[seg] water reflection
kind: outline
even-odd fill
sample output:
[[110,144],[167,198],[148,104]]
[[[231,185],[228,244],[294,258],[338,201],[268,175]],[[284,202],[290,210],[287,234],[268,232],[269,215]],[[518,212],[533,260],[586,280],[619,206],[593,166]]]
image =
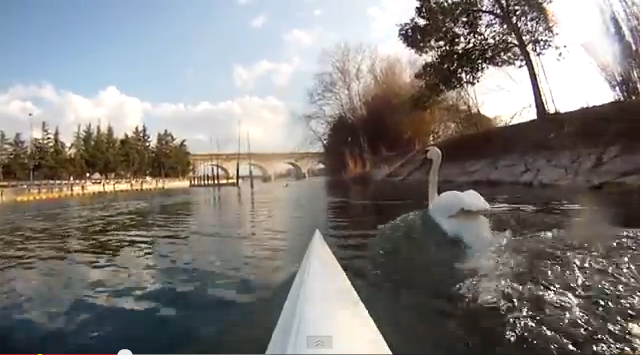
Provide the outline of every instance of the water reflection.
[[[8,351],[93,352],[115,351],[127,347],[137,352],[179,352],[196,346],[208,352],[232,348],[231,340],[243,338],[251,345],[251,352],[263,352],[269,338],[258,330],[272,328],[279,314],[257,308],[256,304],[271,304],[275,290],[291,276],[315,228],[325,223],[323,181],[318,179],[311,195],[301,196],[311,185],[275,190],[272,185],[258,185],[253,192],[248,189],[200,189],[154,193],[126,194],[34,203],[30,205],[2,206],[2,223],[0,227],[0,249],[2,253],[0,279],[0,340]],[[239,315],[259,319],[266,325],[252,324],[257,331],[251,336],[240,336],[248,327],[225,326],[229,322],[234,323]],[[310,198],[317,206],[302,207]],[[216,338],[219,332],[225,332],[225,339]]]
[[[506,345],[505,331],[515,323],[497,307],[472,305],[470,294],[458,291],[467,280],[475,280],[476,274],[454,267],[462,257],[461,248],[445,239],[425,238],[405,243],[405,257],[377,264],[370,253],[373,240],[385,234],[401,239],[417,236],[427,222],[406,213],[425,208],[424,185],[376,185],[351,187],[320,178],[291,182],[287,188],[280,184],[257,184],[253,191],[244,184],[240,190],[232,188],[132,193],[0,206],[0,343],[7,352],[95,353],[116,351],[124,347],[139,353],[264,353],[297,266],[315,229],[321,229],[394,352],[405,353],[487,351],[492,354],[516,350]],[[496,206],[492,222],[496,230],[511,229],[518,238],[565,227],[579,203],[574,192],[487,187],[477,189]],[[638,227],[637,205],[639,193],[597,195],[596,200],[607,209],[606,218],[623,227]],[[600,259],[591,259],[580,274],[594,271],[608,276],[607,260],[617,260],[621,270],[639,270],[639,264],[622,264],[623,257],[634,258],[636,254],[617,249],[605,250]],[[546,269],[540,260],[581,248],[549,239],[548,251],[531,260],[532,268]],[[504,253],[532,253],[516,243]],[[636,282],[628,271],[620,276],[632,286]],[[525,270],[513,285],[529,279]],[[554,272],[548,282],[561,283]],[[560,264],[561,276],[571,266]],[[619,305],[606,297],[599,301],[615,305]],[[525,337],[523,349],[528,350],[529,338]],[[403,215],[394,227],[388,223]],[[540,341],[552,343],[549,337],[539,337]],[[607,289],[612,290],[615,284],[606,282]],[[545,345],[540,353],[552,352]],[[545,276],[534,274],[541,281]]]

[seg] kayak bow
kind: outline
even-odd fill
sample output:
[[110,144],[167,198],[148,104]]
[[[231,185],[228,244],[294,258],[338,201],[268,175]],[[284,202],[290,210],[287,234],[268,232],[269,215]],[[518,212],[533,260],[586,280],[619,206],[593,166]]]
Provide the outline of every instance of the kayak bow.
[[316,230],[308,247],[300,267],[296,275],[265,354],[392,354],[388,346],[352,285],[319,231]]

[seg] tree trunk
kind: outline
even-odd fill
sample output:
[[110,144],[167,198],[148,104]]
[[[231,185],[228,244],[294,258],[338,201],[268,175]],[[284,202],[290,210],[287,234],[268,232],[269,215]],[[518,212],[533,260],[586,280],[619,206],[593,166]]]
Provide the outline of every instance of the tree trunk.
[[500,0],[495,0],[495,4],[499,7],[502,21],[506,24],[515,37],[519,51],[524,59],[529,76],[535,104],[537,119],[545,118],[548,114],[543,98],[537,75],[533,61],[528,50],[528,47],[522,35],[519,27],[513,20],[504,3]]
[[545,118],[548,114],[543,98],[541,88],[539,84],[537,73],[536,73],[533,61],[527,48],[521,36],[517,35],[519,45],[518,46],[521,53],[524,58],[526,67],[528,72],[535,103],[536,113],[538,119]]

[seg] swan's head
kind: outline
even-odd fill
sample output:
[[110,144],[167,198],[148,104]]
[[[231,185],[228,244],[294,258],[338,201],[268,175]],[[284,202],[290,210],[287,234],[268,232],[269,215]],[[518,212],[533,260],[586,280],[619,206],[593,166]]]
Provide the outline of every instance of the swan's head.
[[426,149],[426,157],[427,159],[435,161],[436,160],[441,161],[442,156],[442,152],[441,151],[438,147],[434,146],[431,146]]

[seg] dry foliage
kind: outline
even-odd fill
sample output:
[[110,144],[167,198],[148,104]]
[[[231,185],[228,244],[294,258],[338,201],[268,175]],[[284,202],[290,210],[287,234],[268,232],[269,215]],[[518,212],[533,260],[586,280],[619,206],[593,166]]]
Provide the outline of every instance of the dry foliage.
[[614,147],[619,147],[620,153],[639,152],[640,142],[640,100],[635,100],[621,102],[615,102],[564,113],[552,115],[550,120],[533,120],[516,124],[506,127],[491,129],[469,135],[465,137],[453,137],[442,141],[437,144],[448,158],[448,162],[459,161],[466,161],[493,158],[504,155],[508,152],[518,154],[530,154],[534,152],[553,151],[557,152],[582,149],[601,149],[605,150]]
[[606,31],[613,48],[613,53],[609,56],[603,49],[584,45],[584,49],[593,59],[599,71],[610,87],[616,99],[622,101],[640,99],[640,24],[639,1],[613,0],[605,0],[599,3],[603,18],[603,26]]
[[474,132],[495,126],[494,121],[479,112],[476,98],[467,90],[460,90],[442,95],[434,100],[428,107],[416,105],[416,97],[422,84],[413,77],[417,67],[396,57],[381,55],[371,48],[360,45],[340,44],[322,54],[321,65],[324,69],[315,75],[314,82],[308,93],[310,111],[302,116],[307,122],[313,136],[320,141],[326,154],[326,164],[331,173],[351,176],[361,174],[369,169],[372,159],[393,152],[407,152],[447,137]]

